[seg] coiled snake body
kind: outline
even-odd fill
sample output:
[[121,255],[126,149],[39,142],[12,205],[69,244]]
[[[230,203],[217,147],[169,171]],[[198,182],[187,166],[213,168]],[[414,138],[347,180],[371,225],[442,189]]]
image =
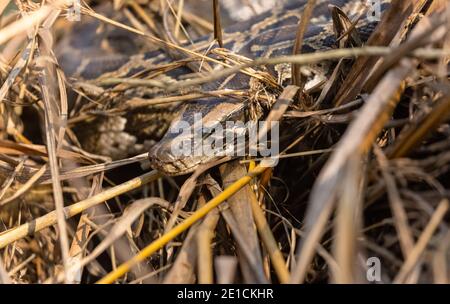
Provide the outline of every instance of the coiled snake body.
[[[89,109],[89,119],[96,120],[92,127],[84,128],[79,135],[89,150],[116,158],[121,158],[150,148],[150,158],[153,166],[167,174],[176,175],[191,172],[200,164],[210,161],[214,157],[202,155],[175,156],[171,151],[172,142],[181,134],[170,132],[164,134],[173,120],[177,121],[181,119],[189,123],[193,123],[194,113],[201,113],[205,125],[223,123],[227,120],[242,119],[244,112],[252,105],[249,95],[229,97],[225,95],[202,97],[188,103],[166,103],[168,95],[163,87],[141,84],[105,86],[97,85],[110,79],[125,78],[144,79],[166,84],[183,79],[195,69],[221,69],[218,65],[210,64],[197,58],[193,61],[186,53],[184,59],[175,62],[168,53],[160,50],[134,54],[133,51],[141,42],[130,33],[119,32],[116,36],[112,35],[106,38],[108,51],[102,50],[105,44],[95,31],[98,23],[78,26],[59,46],[59,62],[76,87],[88,95],[98,95],[96,107],[88,104],[84,109]],[[229,52],[222,51],[212,44],[213,38],[209,36],[201,39],[195,45],[190,47],[200,53],[222,60],[245,62],[246,58],[272,57],[292,54],[297,28],[306,0],[292,0],[288,4],[243,22],[238,23],[224,30],[224,46]],[[363,0],[318,0],[304,38],[302,53],[308,53],[336,48],[337,44],[329,5],[337,6],[353,21],[358,19],[356,28],[362,40],[366,40],[378,23],[369,17],[369,4],[373,2],[379,6],[381,13],[388,7],[390,0],[371,1]],[[261,90],[252,78],[240,72],[232,76],[197,87],[195,92],[208,92],[222,90],[251,91],[255,86]],[[266,66],[265,71],[273,76],[280,88],[290,80],[290,69],[288,65]],[[323,62],[311,68],[312,74],[309,78],[324,77],[330,74],[331,66],[329,62]],[[174,95],[192,94],[194,92],[185,90]],[[276,96],[280,90],[274,89],[272,96]],[[153,102],[163,96],[161,103]],[[257,111],[256,119],[263,115]],[[192,63],[196,64],[193,70]]]

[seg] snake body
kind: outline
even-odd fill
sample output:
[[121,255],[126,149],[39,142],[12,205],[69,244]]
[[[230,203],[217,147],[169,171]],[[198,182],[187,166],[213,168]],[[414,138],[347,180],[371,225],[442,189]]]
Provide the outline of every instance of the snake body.
[[[100,92],[99,96],[108,96],[108,100],[103,100],[102,109],[110,114],[96,116],[97,128],[88,128],[84,137],[90,139],[97,147],[91,150],[117,158],[125,157],[129,154],[138,153],[140,149],[150,149],[149,156],[153,167],[170,175],[185,174],[191,172],[201,164],[211,161],[214,157],[202,155],[179,156],[172,153],[171,148],[182,134],[175,132],[166,132],[170,124],[182,120],[194,124],[194,113],[201,113],[205,125],[223,124],[227,120],[237,120],[244,119],[244,115],[250,106],[249,99],[223,96],[200,98],[187,104],[175,103],[164,103],[128,109],[123,113],[116,113],[107,111],[131,101],[143,102],[167,95],[163,88],[135,85],[129,86],[117,93],[117,86],[114,91]],[[68,75],[79,83],[97,83],[103,79],[111,78],[142,77],[167,83],[174,83],[193,71],[186,65],[169,66],[174,61],[165,51],[157,50],[133,55],[131,50],[140,43],[129,34],[118,34],[116,38],[110,38],[112,46],[118,37],[125,41],[112,52],[99,51],[101,38],[94,36],[92,28],[75,30],[63,41],[59,57],[60,64]],[[277,7],[271,11],[224,29],[224,48],[237,55],[252,59],[273,57],[292,54],[297,29],[306,0],[292,0],[286,5]],[[302,54],[336,48],[337,44],[330,11],[330,5],[338,7],[352,20],[359,18],[356,28],[364,42],[376,26],[377,22],[367,17],[368,3],[378,1],[354,0],[319,0],[315,7],[313,17],[304,36]],[[251,90],[255,85],[254,79],[241,73],[199,86],[197,90],[205,92],[217,90]],[[271,75],[280,88],[290,80],[290,67],[285,65],[267,67],[265,71]],[[200,39],[191,47],[200,53],[217,56],[213,50],[219,50],[217,45],[211,46],[212,36],[207,36]],[[332,63],[324,62],[312,67],[313,77],[330,75]],[[389,7],[390,0],[381,0],[377,2],[382,12]],[[220,65],[210,64],[211,70],[220,69]],[[82,85],[83,90],[89,90],[90,85]],[[260,118],[264,110],[256,114],[256,119]],[[197,61],[197,67],[207,63]],[[280,92],[274,89],[273,97]]]

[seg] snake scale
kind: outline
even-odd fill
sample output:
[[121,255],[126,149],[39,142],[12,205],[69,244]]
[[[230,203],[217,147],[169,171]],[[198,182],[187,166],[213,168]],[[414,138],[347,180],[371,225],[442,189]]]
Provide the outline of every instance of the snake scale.
[[[172,84],[187,78],[202,69],[211,73],[222,68],[219,64],[210,63],[190,55],[177,53],[179,60],[173,60],[173,54],[164,49],[145,50],[145,42],[134,34],[121,30],[109,32],[105,37],[98,29],[99,22],[81,23],[61,41],[57,51],[59,62],[75,88],[89,96],[89,102],[73,106],[89,114],[77,133],[84,149],[118,159],[149,150],[149,156],[153,167],[169,175],[178,175],[192,172],[198,165],[213,160],[211,156],[174,156],[170,149],[174,139],[181,134],[166,132],[171,122],[182,120],[193,123],[194,113],[201,113],[206,123],[219,123],[229,120],[245,119],[243,115],[253,103],[249,95],[236,96],[218,95],[200,97],[187,103],[179,102],[145,103],[163,97],[180,96],[197,92],[209,92],[221,90],[240,91],[267,91],[253,77],[240,73],[175,93],[169,93],[157,85],[123,84],[104,86],[97,85],[108,79],[126,78],[152,80],[156,83]],[[219,48],[210,34],[185,47],[222,61],[225,56],[231,62],[244,62],[248,59],[266,58],[292,54],[297,29],[306,0],[290,0],[287,4],[224,29],[223,49]],[[309,53],[337,48],[337,44],[329,5],[338,7],[353,21],[358,19],[356,27],[362,41],[366,40],[378,23],[367,17],[370,3],[378,2],[381,13],[390,5],[390,0],[371,1],[363,0],[318,0],[303,41],[302,53]],[[275,98],[290,80],[290,67],[286,65],[266,66],[263,72],[272,76],[276,84],[272,92],[265,93]],[[322,62],[310,68],[309,81],[319,76],[325,77],[332,72],[332,62]],[[259,105],[261,111],[256,114],[256,119],[260,118],[273,101],[266,98],[267,105]],[[142,106],[123,107],[134,103]],[[137,48],[145,51],[136,53]]]

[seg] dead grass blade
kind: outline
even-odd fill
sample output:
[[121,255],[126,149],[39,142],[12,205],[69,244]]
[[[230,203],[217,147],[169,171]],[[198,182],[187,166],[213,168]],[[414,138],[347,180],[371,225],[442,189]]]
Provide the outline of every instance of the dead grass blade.
[[400,137],[388,151],[388,157],[391,159],[405,156],[424,139],[429,134],[438,128],[444,120],[448,119],[450,112],[450,95],[447,94],[437,100],[435,105],[431,111],[422,119],[418,123],[413,124],[402,133]]
[[212,241],[215,235],[215,230],[218,222],[220,218],[218,210],[214,209],[207,215],[201,224],[198,229],[197,238],[197,258],[198,280],[198,284],[210,284],[214,283],[214,262],[212,245]]
[[[251,190],[249,186],[245,187],[227,200],[229,210],[226,206],[220,209],[222,214],[230,228],[237,243],[239,248],[238,253],[238,259],[245,281],[250,282],[268,282],[264,275],[261,253],[256,231],[250,202],[251,198]],[[222,175],[223,187],[228,187],[234,182],[247,174],[244,166],[239,164],[237,160],[223,165],[219,169]],[[212,195],[216,196],[218,191]]]
[[[214,213],[218,218],[218,210],[214,209],[206,216],[202,223],[198,223],[191,228],[184,239],[183,245],[177,254],[176,259],[163,281],[164,284],[193,284],[196,280],[196,266],[199,267],[206,262],[198,258],[202,255],[207,254],[212,248],[205,248],[206,252],[200,252],[198,249],[198,243],[196,242],[198,238],[203,232],[202,230],[204,222],[212,218]],[[199,197],[197,209],[205,205],[205,201],[204,196],[202,195]],[[211,176],[207,175],[206,179],[209,180]]]
[[26,159],[22,159],[17,165],[15,168],[14,172],[5,180],[0,188],[0,200],[1,200],[11,185],[15,179],[17,174],[23,169]]
[[391,209],[395,219],[395,225],[397,230],[397,234],[399,237],[400,245],[402,249],[403,256],[406,257],[412,249],[414,245],[413,235],[409,226],[408,222],[408,218],[405,210],[395,181],[388,168],[389,168],[388,161],[386,157],[383,153],[379,147],[375,147],[374,152],[377,158],[383,177],[385,181],[387,193],[389,198]]
[[433,258],[433,265],[434,283],[439,284],[449,284],[450,281],[448,272],[449,270],[449,265],[447,257],[447,253],[450,247],[450,231],[448,231],[443,240],[437,248]]
[[214,37],[217,41],[220,47],[223,47],[222,28],[221,23],[220,13],[220,9],[219,0],[213,0],[213,6],[214,26]]
[[[65,280],[70,284],[78,284],[82,281],[83,268],[81,267],[77,269],[73,265],[78,265],[85,255],[86,253],[86,245],[89,241],[89,238],[93,228],[90,224],[91,222],[89,218],[94,216],[96,207],[88,210],[83,211],[80,217],[71,245],[69,253],[70,257],[68,262],[69,264],[69,270],[66,274],[67,279]],[[73,179],[69,184],[78,189],[77,196],[80,199],[85,199],[90,197],[95,194],[98,194],[101,190],[101,183],[104,177],[102,173],[94,176],[92,183],[90,187],[88,181],[85,179]],[[77,164],[72,164],[70,165],[74,166]]]
[[404,37],[400,37],[393,41],[400,45],[396,46],[396,49],[389,55],[383,58],[380,63],[374,69],[369,78],[365,81],[363,90],[370,93],[387,70],[393,66],[402,58],[409,55],[414,50],[427,45],[427,44],[431,44],[442,39],[442,33],[435,33],[439,27],[441,32],[446,30],[443,26],[445,23],[445,19],[443,14],[432,16],[435,18],[423,17],[428,19],[422,19],[421,22],[426,22],[426,20],[430,23],[430,31],[436,34],[430,36],[430,32],[426,31],[412,33],[412,36],[405,42],[401,44],[399,40]]
[[195,236],[199,233],[198,226],[194,225],[189,231],[184,239],[183,243],[179,251],[176,256],[176,260],[175,261],[162,282],[165,284],[191,284],[195,283],[196,278],[195,274],[196,262],[197,262],[196,255],[198,255],[195,239]]
[[[0,206],[3,206],[10,202],[11,202],[22,196],[24,194],[39,180],[46,171],[48,166],[44,165],[41,168],[34,173],[32,177],[17,190],[11,196],[1,200],[0,201]],[[0,196],[0,200],[1,199],[2,196]]]
[[[137,156],[110,162],[73,168],[62,168],[59,177],[61,181],[89,176],[93,174],[99,173],[119,168],[131,164],[148,160],[148,155],[145,153]],[[36,182],[39,184],[48,184],[51,180],[51,175],[47,167],[44,172],[38,174],[39,170],[43,170],[42,167],[38,170],[33,166],[25,165],[24,170],[18,172],[16,177],[19,182],[26,183],[36,175],[38,175]],[[63,161],[73,161],[80,160],[80,158],[74,157],[78,154],[68,151],[60,150],[58,154]],[[9,164],[4,164],[0,161],[0,170],[5,171],[6,175],[10,175],[15,169]],[[23,151],[33,151],[30,155],[40,155],[41,147],[37,150],[38,151],[29,149],[21,146],[20,149],[24,148]],[[14,195],[14,198],[17,198],[16,195],[23,195],[23,192]],[[12,198],[6,198],[8,202],[12,200]],[[11,164],[15,166],[18,164]],[[1,205],[4,202],[0,202]],[[0,144],[1,146],[1,139]]]
[[0,15],[2,15],[5,9],[8,5],[10,2],[10,0],[0,0]]
[[215,260],[215,268],[217,272],[217,283],[220,284],[230,284],[234,283],[235,276],[237,269],[237,262],[238,264],[236,257],[232,256],[218,256]]
[[103,252],[115,242],[119,238],[128,231],[135,220],[144,212],[148,209],[155,206],[159,206],[166,209],[169,209],[170,205],[168,202],[160,198],[153,197],[137,200],[130,205],[125,210],[123,214],[114,225],[107,235],[102,241],[90,254],[80,261],[79,265],[73,265],[78,268],[83,267],[89,263]]
[[361,268],[358,264],[358,239],[362,230],[363,193],[365,180],[365,170],[363,167],[362,160],[358,154],[353,157],[350,157],[344,168],[343,179],[339,187],[338,192],[337,214],[335,224],[335,239],[333,243],[335,259],[338,267],[333,279],[337,284],[348,284],[363,281]]
[[30,55],[33,51],[32,49],[34,46],[34,40],[33,40],[28,43],[28,44],[24,49],[19,59],[11,70],[6,79],[2,85],[0,89],[0,100],[4,100],[9,90],[14,83],[14,82],[16,78],[29,61],[30,59]]
[[[293,55],[301,54],[304,35],[306,31],[311,18],[315,6],[318,0],[308,0],[301,16],[299,25],[297,31],[293,49]],[[305,84],[305,80],[302,76],[300,72],[300,64],[292,64],[292,69],[291,73],[292,77],[292,84],[299,87],[302,91]]]
[[428,224],[423,231],[414,247],[408,256],[394,280],[394,283],[404,283],[408,276],[417,264],[426,247],[434,233],[437,227],[438,227],[449,208],[449,204],[448,200],[443,200],[438,206],[435,211]]
[[2,261],[0,258],[0,284],[11,284],[11,281],[6,270],[5,269]]
[[[64,208],[64,213],[66,218],[69,218],[78,214],[89,208],[102,203],[121,194],[139,187],[155,180],[160,176],[155,170],[150,172],[142,175],[126,182],[104,191],[87,199],[81,201]],[[45,215],[30,222],[9,230],[0,233],[0,249],[28,235],[31,235],[57,223],[57,216],[55,210]]]
[[[69,265],[67,264],[69,257],[69,243],[67,229],[64,212],[64,202],[62,188],[59,176],[59,162],[57,156],[57,137],[62,128],[64,128],[59,111],[56,109],[61,109],[61,106],[57,103],[57,99],[55,91],[55,80],[52,75],[54,71],[54,66],[49,62],[43,61],[39,78],[43,101],[45,106],[45,131],[47,148],[49,159],[49,166],[52,178],[53,194],[57,219],[57,223],[60,236],[60,242],[64,267],[67,272]],[[41,56],[49,57],[50,52],[47,45],[45,41],[41,40],[39,52]]]
[[52,6],[42,6],[41,8],[25,17],[24,17],[0,30],[0,45],[6,42],[18,34],[23,33],[34,27],[42,22],[53,10]]
[[253,191],[249,192],[250,197],[250,201],[252,209],[254,220],[260,236],[265,247],[269,255],[274,269],[278,277],[279,282],[284,284],[289,282],[290,274],[283,256],[277,244],[276,240],[274,236],[263,212]]

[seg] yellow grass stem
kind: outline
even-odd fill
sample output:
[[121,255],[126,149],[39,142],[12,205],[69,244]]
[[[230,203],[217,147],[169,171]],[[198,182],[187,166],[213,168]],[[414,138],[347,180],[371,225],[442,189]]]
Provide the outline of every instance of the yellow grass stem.
[[112,283],[129,271],[134,266],[141,262],[161,248],[169,242],[192,226],[192,225],[205,216],[212,210],[249,183],[254,177],[259,175],[264,172],[267,168],[260,165],[256,167],[245,176],[241,178],[227,188],[221,193],[195,212],[181,223],[153,242],[143,249],[131,259],[124,263],[101,279],[96,283],[101,284],[108,284]]
[[[288,283],[290,278],[290,274],[285,262],[284,258],[281,252],[273,235],[270,227],[267,221],[263,211],[257,200],[255,193],[251,192],[250,200],[253,214],[256,226],[259,233],[268,253],[280,283],[284,284]],[[254,161],[250,161],[249,166],[249,171],[254,169],[256,165]]]

